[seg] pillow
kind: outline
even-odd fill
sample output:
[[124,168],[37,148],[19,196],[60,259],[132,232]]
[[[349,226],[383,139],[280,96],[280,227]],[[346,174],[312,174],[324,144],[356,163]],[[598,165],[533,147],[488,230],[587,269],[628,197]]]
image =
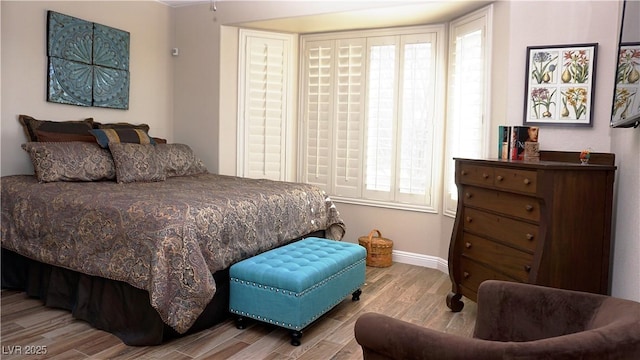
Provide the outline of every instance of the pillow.
[[111,143],[125,143],[148,144],[155,145],[155,141],[148,135],[146,131],[139,129],[124,128],[122,129],[93,129],[88,131],[95,137],[97,142],[104,148],[108,148]]
[[89,130],[93,128],[93,118],[87,118],[83,120],[75,121],[61,121],[39,120],[27,115],[19,115],[19,121],[23,128],[29,142],[37,142],[38,140],[36,130],[45,131],[51,133],[76,134],[87,135]]
[[95,143],[79,142],[53,142],[49,143],[39,142],[30,142],[22,145],[23,149],[29,153],[34,169],[36,177],[40,182],[69,181],[82,181],[113,180],[116,176],[114,163],[110,152]]
[[149,125],[145,124],[133,124],[124,122],[112,123],[105,123],[93,122],[93,128],[98,129],[138,129],[143,130],[148,133],[150,129]]
[[158,155],[164,165],[164,170],[167,177],[181,176],[199,174],[209,172],[200,159],[197,158],[192,150],[188,145],[182,144],[157,144],[155,148]]
[[116,172],[116,179],[118,183],[142,182],[163,181],[166,179],[164,169],[164,165],[155,149],[155,145],[149,144],[123,143],[115,142],[110,144],[109,147],[114,160]]
[[76,141],[96,143],[96,138],[89,132],[85,135],[80,134],[64,133],[58,133],[39,130],[35,130],[38,143],[39,142],[69,142]]

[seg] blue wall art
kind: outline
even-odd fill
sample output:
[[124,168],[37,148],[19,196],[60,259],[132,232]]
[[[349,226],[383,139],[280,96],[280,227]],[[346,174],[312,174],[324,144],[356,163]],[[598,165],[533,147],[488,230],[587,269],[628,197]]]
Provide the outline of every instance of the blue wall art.
[[82,106],[90,106],[121,109],[129,109],[129,56],[130,36],[128,32],[109,27],[52,11],[48,11],[48,35],[47,40],[48,68],[48,88],[47,101],[52,102]]

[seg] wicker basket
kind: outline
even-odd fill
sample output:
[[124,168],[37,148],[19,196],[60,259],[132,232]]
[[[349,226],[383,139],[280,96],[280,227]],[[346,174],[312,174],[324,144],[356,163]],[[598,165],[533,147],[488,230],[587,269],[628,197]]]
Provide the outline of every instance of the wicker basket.
[[[392,265],[392,255],[393,241],[382,237],[380,231],[376,229],[373,229],[368,236],[361,236],[358,240],[360,245],[367,249],[366,265],[374,267],[388,267]],[[375,233],[377,233],[377,237],[373,237]]]

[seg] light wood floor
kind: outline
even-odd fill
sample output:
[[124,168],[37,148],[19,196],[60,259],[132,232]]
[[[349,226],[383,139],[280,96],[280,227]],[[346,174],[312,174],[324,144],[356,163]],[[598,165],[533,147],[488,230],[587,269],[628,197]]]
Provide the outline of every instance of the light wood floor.
[[[367,278],[360,301],[352,302],[350,296],[303,332],[302,343],[298,348],[289,344],[290,338],[287,330],[251,321],[245,330],[236,329],[232,319],[204,331],[157,346],[149,347],[133,347],[125,345],[114,335],[92,328],[85,322],[73,319],[68,311],[46,308],[39,300],[27,298],[24,293],[7,290],[1,291],[1,331],[2,359],[196,359],[362,359],[361,349],[355,340],[353,330],[356,319],[365,312],[378,312],[441,331],[471,337],[476,315],[476,304],[464,298],[465,307],[460,313],[453,313],[446,307],[445,296],[450,290],[449,276],[437,270],[410,265],[397,263],[387,268],[377,268],[367,267]],[[46,356],[24,355],[29,350],[46,350]],[[18,349],[22,350],[22,355],[8,354]]]

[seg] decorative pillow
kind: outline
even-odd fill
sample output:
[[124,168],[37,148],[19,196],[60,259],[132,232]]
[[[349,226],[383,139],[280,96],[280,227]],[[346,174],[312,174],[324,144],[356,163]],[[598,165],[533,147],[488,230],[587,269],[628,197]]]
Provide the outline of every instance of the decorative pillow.
[[91,134],[88,131],[86,135],[81,134],[63,133],[58,133],[39,130],[35,130],[38,143],[39,142],[69,142],[76,141],[96,143],[96,138]]
[[109,148],[114,160],[116,172],[116,179],[118,183],[142,182],[165,181],[166,177],[162,160],[158,155],[154,145],[150,144],[120,143],[119,142],[110,143]]
[[169,177],[191,175],[205,173],[208,171],[207,169],[200,159],[197,158],[191,148],[186,144],[157,144],[155,147],[157,153],[164,165],[165,175]]
[[125,143],[148,144],[155,145],[155,141],[148,135],[146,131],[139,129],[124,128],[120,129],[93,129],[89,131],[95,137],[97,142],[104,148],[108,148],[110,144],[117,143]]
[[95,143],[79,142],[30,142],[22,145],[23,149],[29,153],[34,169],[36,177],[40,182],[69,181],[84,181],[111,180],[115,179],[115,166],[110,152]]
[[93,118],[88,118],[78,121],[61,121],[39,120],[27,115],[19,115],[19,121],[23,127],[28,140],[28,141],[33,142],[38,141],[36,130],[44,131],[52,133],[75,134],[87,135],[89,130],[93,128]]
[[133,124],[124,122],[112,123],[105,123],[93,122],[93,128],[98,129],[138,129],[143,130],[148,133],[150,129],[149,125],[145,124]]

